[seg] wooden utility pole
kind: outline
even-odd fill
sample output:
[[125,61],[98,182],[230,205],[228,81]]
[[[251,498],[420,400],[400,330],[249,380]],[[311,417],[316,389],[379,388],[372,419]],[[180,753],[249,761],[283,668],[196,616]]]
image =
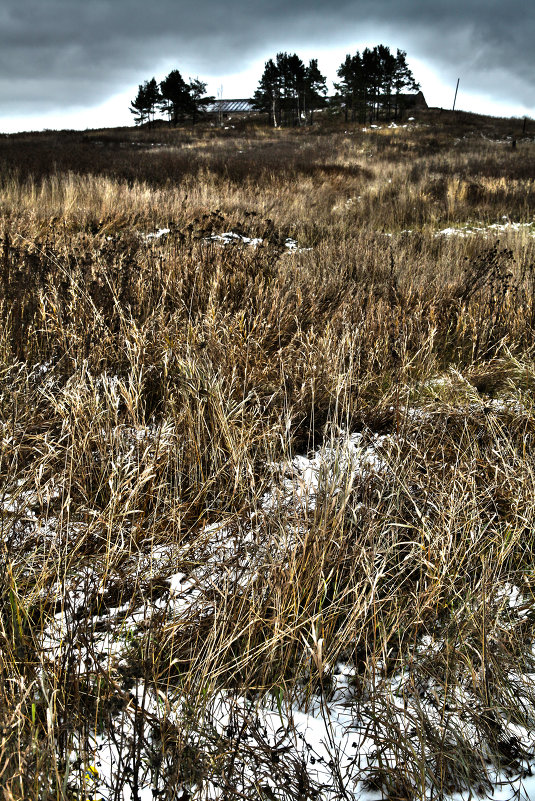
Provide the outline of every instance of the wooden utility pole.
[[454,112],[455,108],[458,90],[459,86],[460,78],[458,78],[456,87],[453,105],[452,111],[453,110]]

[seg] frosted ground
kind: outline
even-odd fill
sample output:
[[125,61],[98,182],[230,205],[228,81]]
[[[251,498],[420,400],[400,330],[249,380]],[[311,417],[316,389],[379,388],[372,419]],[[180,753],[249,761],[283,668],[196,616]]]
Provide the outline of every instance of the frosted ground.
[[[394,770],[403,767],[396,744],[401,733],[417,752],[423,748],[422,720],[445,731],[451,725],[470,740],[479,736],[462,711],[471,703],[469,684],[458,697],[459,713],[443,693],[443,687],[430,681],[417,688],[411,666],[392,675],[378,662],[374,678],[385,707],[370,714],[365,698],[356,695],[356,669],[343,662],[325,663],[319,628],[313,624],[302,646],[326,681],[310,695],[306,676],[291,705],[276,693],[267,697],[247,697],[218,691],[202,711],[202,726],[191,731],[192,742],[209,753],[210,737],[201,733],[245,739],[257,740],[259,750],[270,749],[271,769],[250,759],[235,778],[235,797],[260,789],[266,798],[285,798],[289,775],[298,776],[309,797],[331,801],[342,798],[378,801],[385,796],[370,786],[379,765]],[[272,464],[273,483],[262,499],[261,508],[239,532],[222,521],[206,526],[197,539],[205,544],[203,564],[190,573],[171,572],[179,557],[174,546],[159,546],[131,557],[126,569],[148,581],[155,575],[166,590],[158,597],[109,607],[92,618],[91,648],[76,643],[79,676],[96,668],[115,676],[128,661],[128,653],[140,630],[148,629],[155,615],[190,624],[215,612],[209,599],[211,586],[226,587],[229,564],[236,564],[234,591],[246,590],[268,557],[285,564],[322,498],[350,494],[354,482],[387,480],[397,436],[340,432],[326,445],[311,454]],[[144,760],[131,782],[123,773],[139,736],[157,747],[157,732],[163,723],[178,723],[184,713],[184,698],[161,687],[154,688],[136,678],[126,696],[128,702],[116,717],[113,736],[89,731],[83,741],[73,736],[70,753],[72,772],[65,775],[65,786],[85,786],[84,797],[109,801],[116,798],[119,777],[122,800],[150,801],[166,789],[160,767]],[[43,630],[40,644],[45,660],[62,661],[64,648],[73,648],[73,633],[87,606],[95,605],[90,595],[103,580],[98,570],[74,571],[65,585],[48,586],[50,596],[66,596],[66,601]],[[487,761],[487,784],[479,793],[496,800],[535,799],[535,732],[502,719],[501,723],[518,755],[515,768],[499,772]],[[25,537],[33,530],[46,542],[59,537],[60,520],[36,514],[62,494],[50,481],[34,493],[22,488],[3,500],[4,515],[23,522]],[[163,428],[118,429],[117,436],[124,446],[117,469],[125,470],[138,451],[172,447],[173,429]],[[495,588],[495,601],[503,611],[503,626],[513,625],[531,613],[532,603],[518,587],[507,583]],[[414,659],[425,659],[444,647],[439,628],[421,637],[414,650]],[[274,541],[262,542],[262,515],[293,520]],[[228,798],[228,789],[208,780],[196,787],[188,785],[200,800]],[[485,400],[484,407],[497,415],[511,410],[520,415],[528,413],[516,399]],[[423,424],[430,413],[416,406],[399,409],[402,418]],[[419,798],[436,799],[437,787],[424,771]],[[446,801],[466,801],[474,797],[468,787],[465,792],[440,795]],[[534,684],[535,673],[509,677],[516,684]],[[439,378],[429,383],[433,391],[450,380]],[[471,401],[471,412],[479,413],[479,401]],[[178,800],[191,797],[185,785]],[[377,564],[376,581],[381,579],[381,564]],[[70,527],[82,533],[82,522]],[[46,699],[48,691],[43,682],[40,688]],[[445,721],[444,705],[451,710]]]

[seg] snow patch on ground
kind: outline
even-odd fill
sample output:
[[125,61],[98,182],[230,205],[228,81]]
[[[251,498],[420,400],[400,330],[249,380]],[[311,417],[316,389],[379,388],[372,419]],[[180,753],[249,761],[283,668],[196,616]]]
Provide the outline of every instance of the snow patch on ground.
[[[214,242],[226,246],[226,245],[241,244],[255,248],[262,244],[264,240],[261,238],[253,238],[233,232],[226,232],[221,234],[214,234],[209,237],[205,238],[204,242]],[[284,243],[286,253],[300,253],[312,250],[312,248],[303,248],[299,247],[298,243],[294,238],[288,237]]]
[[[395,771],[399,766],[399,756],[394,746],[397,737],[391,738],[392,731],[399,730],[410,740],[416,754],[424,747],[425,736],[418,726],[423,712],[440,733],[445,726],[444,699],[441,686],[429,679],[425,686],[417,686],[410,668],[402,670],[390,678],[377,674],[377,682],[382,685],[381,702],[378,695],[372,704],[357,703],[354,682],[355,670],[340,661],[329,674],[328,690],[320,690],[307,699],[305,692],[288,707],[276,693],[254,700],[224,693],[217,694],[203,714],[213,731],[228,738],[228,748],[233,749],[233,739],[252,740],[252,748],[264,753],[269,752],[270,762],[261,770],[258,758],[245,763],[235,777],[239,784],[233,788],[238,795],[258,785],[259,776],[265,796],[273,797],[286,785],[289,775],[287,766],[300,766],[304,769],[314,797],[326,801],[334,801],[340,797],[374,801],[383,796],[380,789],[369,790],[366,779],[378,769]],[[164,715],[170,723],[177,720],[181,710],[181,700],[163,692],[156,695],[139,680],[131,694],[131,702],[122,717],[120,743],[102,735],[92,738],[90,752],[85,755],[84,768],[91,790],[105,798],[113,790],[115,777],[126,760],[134,735],[136,710],[145,712],[144,737],[149,742],[154,735],[151,723],[158,724]],[[535,778],[529,765],[525,764],[516,776],[495,770],[489,766],[487,772],[491,787],[486,797],[499,801],[515,797],[529,801],[535,799]],[[143,800],[151,797],[149,793],[160,789],[157,776],[145,763],[137,788]],[[453,730],[468,738],[475,736],[472,724],[456,714],[454,702],[449,698],[447,724],[454,722]],[[533,734],[518,726],[508,725],[507,732],[514,741],[533,748]],[[226,797],[223,789],[209,782],[203,787],[200,797],[214,800]],[[475,795],[468,789],[440,796],[451,801],[469,801]],[[419,788],[425,799],[435,799],[437,790],[425,776],[426,786]],[[377,731],[377,720],[390,721],[383,731]],[[205,747],[201,734],[196,734],[195,741],[201,748]],[[466,704],[467,698],[459,698],[459,709]],[[318,642],[311,638],[311,648],[317,648]],[[133,797],[125,787],[125,799]]]
[[503,222],[490,224],[468,224],[458,227],[449,227],[436,232],[435,236],[467,238],[472,236],[479,235],[488,236],[493,234],[508,233],[525,233],[531,237],[535,237],[535,224],[532,222],[520,223],[522,222],[511,222],[506,216]]
[[242,244],[250,246],[255,248],[263,242],[262,238],[252,238],[233,232],[226,232],[222,234],[214,234],[204,240],[206,241],[219,243],[223,245]]
[[164,236],[170,233],[170,228],[161,228],[156,231],[151,233],[145,234],[143,236],[144,241],[150,241],[162,238]]
[[288,237],[285,241],[285,248],[288,253],[300,253],[310,251],[313,249],[311,248],[304,248],[300,247],[295,239]]
[[344,437],[337,445],[323,447],[310,457],[299,454],[289,462],[273,466],[283,477],[282,482],[276,484],[263,498],[263,508],[267,511],[284,506],[292,506],[296,509],[313,510],[316,506],[319,493],[327,493],[332,496],[350,490],[357,477],[383,472],[386,468],[386,463],[382,455],[385,447],[393,438],[389,435],[375,435],[371,434],[367,437],[361,433],[355,433]]

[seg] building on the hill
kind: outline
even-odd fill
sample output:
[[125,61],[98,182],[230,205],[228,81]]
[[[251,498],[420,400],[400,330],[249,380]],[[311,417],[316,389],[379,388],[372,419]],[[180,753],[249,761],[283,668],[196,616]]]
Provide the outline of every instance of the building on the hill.
[[211,115],[219,117],[221,119],[227,119],[231,116],[245,116],[259,112],[253,107],[253,103],[251,99],[216,99],[206,107],[206,112]]
[[423,92],[421,90],[414,94],[403,94],[399,96],[399,98],[402,104],[404,109],[427,109],[428,105],[424,96]]

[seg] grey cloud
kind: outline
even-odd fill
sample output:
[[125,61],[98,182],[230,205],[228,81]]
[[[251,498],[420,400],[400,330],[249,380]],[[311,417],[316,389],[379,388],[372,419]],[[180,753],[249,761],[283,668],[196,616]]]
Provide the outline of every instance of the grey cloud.
[[281,49],[337,45],[352,52],[351,42],[366,38],[404,47],[410,56],[424,59],[449,81],[461,73],[465,90],[490,92],[497,99],[507,99],[535,106],[535,52],[531,46],[535,27],[535,6],[516,0],[337,0],[291,0],[251,3],[244,0],[197,0],[189,4],[176,0],[3,0],[0,16],[0,113],[32,113],[81,105],[90,106],[160,71],[163,64],[189,65],[201,75],[236,72],[245,67],[249,59],[267,57]]

